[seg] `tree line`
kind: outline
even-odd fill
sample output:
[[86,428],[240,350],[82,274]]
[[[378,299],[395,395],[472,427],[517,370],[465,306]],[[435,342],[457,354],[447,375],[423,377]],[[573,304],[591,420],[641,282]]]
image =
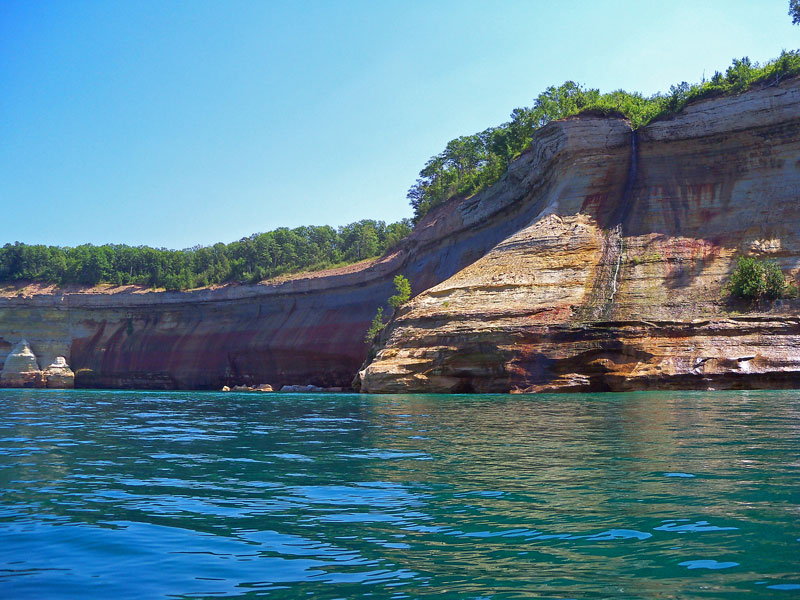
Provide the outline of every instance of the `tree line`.
[[549,122],[578,114],[618,115],[628,119],[635,130],[656,118],[675,114],[690,102],[709,97],[742,92],[756,84],[771,85],[786,77],[800,73],[800,51],[784,51],[778,58],[761,65],[746,57],[735,59],[725,73],[717,72],[709,79],[697,84],[680,83],[671,87],[669,93],[658,93],[649,97],[620,90],[602,94],[596,89],[588,89],[572,81],[549,87],[536,98],[531,107],[516,108],[510,115],[510,121],[472,135],[462,136],[450,141],[442,152],[429,159],[406,195],[413,209],[415,223],[436,206],[453,197],[468,197],[495,183],[507,169],[508,165],[530,146],[534,133]]
[[[0,247],[0,281],[29,280],[60,284],[138,284],[177,290],[235,281],[252,282],[297,272],[322,269],[380,256],[411,232],[414,225],[433,208],[454,197],[468,197],[495,183],[517,157],[530,146],[534,133],[549,122],[578,114],[618,115],[628,119],[635,130],[655,119],[677,113],[688,103],[707,97],[739,93],[753,86],[778,84],[783,78],[800,73],[800,51],[784,51],[778,58],[761,65],[746,57],[735,59],[724,73],[719,72],[697,84],[681,83],[671,87],[668,93],[650,96],[618,90],[604,94],[571,81],[549,87],[535,98],[532,106],[513,109],[508,122],[472,135],[462,136],[450,141],[442,152],[428,160],[407,195],[414,212],[413,218],[386,225],[383,221],[363,220],[335,229],[329,226],[312,226],[276,229],[266,233],[258,233],[229,244],[220,243],[180,250],[111,244],[99,246],[87,244],[71,248],[17,243]],[[799,0],[793,0],[790,6],[798,6]]]
[[69,247],[9,243],[0,248],[0,281],[36,281],[60,284],[73,283],[92,285],[103,283],[119,285],[136,284],[171,290],[181,290],[234,281],[254,282],[285,274],[326,268],[351,263],[378,256],[392,248],[412,230],[410,220],[404,220],[386,225],[383,221],[363,220],[335,229],[329,226],[305,226],[292,229],[280,228],[264,233],[259,233],[228,244],[220,243],[180,250],[111,244],[96,246],[91,244]]

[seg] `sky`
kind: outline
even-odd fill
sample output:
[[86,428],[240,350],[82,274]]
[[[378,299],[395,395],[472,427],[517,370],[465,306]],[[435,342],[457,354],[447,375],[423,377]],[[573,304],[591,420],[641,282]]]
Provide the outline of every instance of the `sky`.
[[529,106],[544,88],[571,80],[606,92],[621,88],[650,95],[682,81],[697,82],[743,56],[763,62],[800,46],[800,26],[792,26],[787,0],[609,0],[599,1],[474,0],[315,0],[60,1],[0,0],[0,244],[17,241],[67,246],[110,243],[176,248],[227,242],[283,226],[342,225],[365,218],[395,221],[412,215],[405,195],[429,157],[441,151],[449,140],[505,122],[515,107]]

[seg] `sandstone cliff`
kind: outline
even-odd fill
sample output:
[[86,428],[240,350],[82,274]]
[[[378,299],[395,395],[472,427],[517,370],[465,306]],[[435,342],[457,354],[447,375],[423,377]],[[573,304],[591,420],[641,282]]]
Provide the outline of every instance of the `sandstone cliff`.
[[800,268],[798,192],[800,175],[800,79],[772,87],[694,104],[675,118],[653,123],[633,136],[625,120],[584,116],[547,125],[495,186],[471,198],[448,203],[432,211],[394,253],[372,263],[275,282],[180,293],[125,289],[103,293],[80,290],[0,297],[0,362],[5,361],[14,341],[26,336],[42,365],[64,355],[75,372],[76,387],[211,388],[239,384],[348,386],[369,350],[362,338],[375,311],[393,292],[392,277],[399,272],[407,276],[417,297],[396,316],[374,361],[361,373],[364,391],[470,391],[635,389],[653,386],[798,385],[800,312],[796,301],[750,313],[722,302],[720,290],[738,253],[774,256],[788,274]]
[[[538,205],[527,201],[531,189],[547,189],[561,185],[559,174],[584,135],[613,154],[626,139],[626,123],[616,120],[588,119],[563,129],[553,128],[544,142],[515,162],[503,180],[479,196],[463,201],[455,211],[444,205],[429,215],[394,253],[374,262],[327,273],[315,273],[276,283],[235,286],[186,292],[157,292],[128,288],[97,293],[90,290],[56,290],[28,295],[25,290],[0,298],[0,360],[4,360],[12,342],[25,335],[43,364],[48,364],[58,355],[66,356],[75,373],[75,387],[217,389],[225,385],[270,383],[275,388],[295,384],[348,388],[369,350],[362,339],[376,311],[394,291],[392,279],[399,272],[411,279],[413,293],[432,287],[469,265],[536,216]],[[592,167],[599,190],[612,190],[624,174],[626,153],[620,146],[619,159]]]
[[[774,258],[786,273],[796,279],[800,265],[800,81],[796,79],[781,86],[695,103],[672,119],[652,123],[635,134],[625,132],[627,172],[609,189],[599,189],[595,178],[586,175],[590,167],[620,161],[620,150],[610,153],[584,137],[584,160],[569,162],[555,189],[533,190],[529,201],[544,207],[533,219],[468,267],[416,297],[396,317],[375,360],[360,373],[364,391],[588,391],[646,389],[652,387],[776,387],[800,385],[800,306],[796,300],[754,309],[727,304],[722,291],[737,255],[750,254]],[[570,121],[552,124],[543,130],[569,130],[577,125]]]

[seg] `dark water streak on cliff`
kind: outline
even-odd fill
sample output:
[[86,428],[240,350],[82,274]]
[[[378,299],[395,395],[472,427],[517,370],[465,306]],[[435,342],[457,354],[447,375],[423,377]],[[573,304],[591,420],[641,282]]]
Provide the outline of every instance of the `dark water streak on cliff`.
[[[624,251],[625,225],[631,213],[638,174],[639,163],[638,148],[638,130],[632,130],[630,137],[630,151],[627,174],[620,201],[614,205],[607,217],[598,269],[592,285],[589,302],[574,311],[578,321],[605,321],[611,318],[614,299],[617,289]],[[597,219],[604,220],[603,215],[597,215]]]

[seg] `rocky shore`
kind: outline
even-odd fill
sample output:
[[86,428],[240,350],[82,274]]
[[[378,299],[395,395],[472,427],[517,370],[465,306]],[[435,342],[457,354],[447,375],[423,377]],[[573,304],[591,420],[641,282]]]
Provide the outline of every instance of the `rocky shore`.
[[27,341],[23,337],[5,358],[0,376],[0,387],[19,388],[25,387],[40,388],[74,388],[74,375],[63,356],[56,357],[52,363],[42,371],[39,367],[38,360]]
[[[797,279],[800,267],[800,78],[737,95],[696,102],[674,117],[654,122],[634,133],[624,119],[583,116],[552,123],[538,131],[531,146],[494,186],[470,198],[450,201],[429,213],[393,253],[370,263],[273,282],[182,292],[158,292],[130,287],[104,290],[9,288],[0,296],[0,358],[3,386],[66,384],[68,364],[76,387],[163,389],[202,389],[269,384],[276,390],[295,385],[349,389],[357,372],[356,386],[367,392],[531,392],[726,387],[800,387],[800,304],[796,299],[749,307],[727,301],[723,290],[737,256],[751,255],[775,260],[789,279]],[[397,312],[373,353],[362,339],[378,307],[394,292],[392,278],[400,272],[410,280],[414,298]]]

